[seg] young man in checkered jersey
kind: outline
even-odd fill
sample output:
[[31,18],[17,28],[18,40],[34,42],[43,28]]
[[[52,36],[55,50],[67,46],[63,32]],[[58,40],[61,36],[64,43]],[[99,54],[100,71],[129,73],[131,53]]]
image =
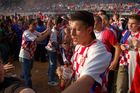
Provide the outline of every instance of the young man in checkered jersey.
[[[76,45],[73,57],[71,63],[72,61],[72,67],[74,74],[73,72],[73,77],[76,81],[63,91],[62,93],[95,93],[95,89],[97,85],[102,85],[104,73],[108,67],[110,63],[111,59],[111,53],[108,52],[103,44],[98,40],[96,40],[93,30],[94,26],[94,21],[93,14],[87,11],[76,11],[75,13],[71,15],[70,22],[69,21],[70,25],[72,39],[74,44],[76,44]],[[60,73],[58,70],[58,76],[63,77],[61,70],[60,69]],[[65,76],[64,77],[65,79]]]
[[128,20],[128,30],[124,31],[122,35],[121,44],[122,53],[120,57],[119,67],[117,81],[117,89],[116,93],[128,93],[126,92],[135,93],[140,93],[140,82],[139,84],[140,78],[140,66],[139,68],[140,60],[140,50],[139,52],[140,44],[140,16],[136,14],[136,15],[134,14],[130,16]]
[[34,19],[30,19],[32,20],[29,20],[29,28],[23,32],[22,38],[22,42],[20,51],[19,56],[19,60],[21,63],[22,70],[21,75],[21,76],[25,82],[26,86],[32,88],[31,72],[32,67],[33,65],[33,61],[34,53],[36,48],[37,42],[41,41],[48,37],[49,33],[50,35],[50,31],[49,29],[45,29],[47,30],[45,31],[41,33],[40,33],[35,30],[36,28],[36,21]]

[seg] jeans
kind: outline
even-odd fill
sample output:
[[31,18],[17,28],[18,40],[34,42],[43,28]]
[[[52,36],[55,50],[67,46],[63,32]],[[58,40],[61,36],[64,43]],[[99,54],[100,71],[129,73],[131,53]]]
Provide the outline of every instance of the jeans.
[[57,59],[56,54],[57,56],[56,52],[48,51],[49,61],[48,75],[48,79],[49,83],[51,81],[56,81],[56,77],[55,79],[56,76],[56,72],[57,64]]
[[33,65],[33,60],[26,59],[24,58],[19,58],[19,60],[21,63],[22,70],[21,74],[21,78],[25,81],[25,85],[30,88],[32,88],[32,83],[31,76],[31,72]]

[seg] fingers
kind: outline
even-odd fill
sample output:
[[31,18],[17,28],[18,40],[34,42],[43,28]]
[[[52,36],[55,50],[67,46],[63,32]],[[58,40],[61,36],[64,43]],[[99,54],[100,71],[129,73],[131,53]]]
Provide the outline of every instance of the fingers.
[[123,44],[120,46],[122,50],[125,50],[126,48],[124,44]]
[[62,78],[62,75],[63,71],[61,67],[58,67],[56,71],[56,75],[57,74],[59,78]]
[[12,64],[8,63],[3,66],[6,73],[11,72],[12,72],[16,69],[15,68]]
[[109,67],[110,70],[115,70],[116,69],[116,65],[112,63],[111,63]]

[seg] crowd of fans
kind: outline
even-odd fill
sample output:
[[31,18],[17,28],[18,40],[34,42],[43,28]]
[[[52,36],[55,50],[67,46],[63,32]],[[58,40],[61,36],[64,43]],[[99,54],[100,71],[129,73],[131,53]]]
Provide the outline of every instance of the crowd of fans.
[[[119,11],[124,10],[124,11],[131,7],[140,5],[138,4],[134,4],[130,5],[126,4],[99,4],[98,6],[95,4],[88,4],[84,3],[69,5],[60,3],[53,5],[48,8],[49,11],[54,9],[56,11],[60,11],[64,9],[64,11],[73,10],[94,10],[94,12],[82,11],[77,11],[71,14],[51,15],[45,16],[40,13],[36,15],[22,15],[18,14],[12,15],[0,15],[0,53],[2,64],[11,64],[16,60],[20,61],[21,67],[21,75],[20,79],[24,81],[24,86],[29,88],[33,88],[31,76],[31,72],[35,58],[35,61],[45,62],[48,61],[49,66],[48,71],[48,83],[45,85],[53,86],[57,86],[59,81],[56,72],[61,80],[60,88],[63,90],[66,86],[65,85],[69,80],[75,82],[68,87],[63,93],[77,93],[78,90],[81,93],[85,93],[89,92],[98,91],[97,93],[101,93],[101,91],[105,93],[127,93],[127,91],[134,93],[139,93],[139,83],[136,81],[139,81],[139,73],[135,73],[139,68],[138,64],[140,59],[139,51],[140,45],[140,35],[139,31],[140,21],[140,17],[137,13],[130,16],[121,16],[115,12],[119,7]],[[73,74],[68,78],[63,72],[67,69],[72,70]],[[100,9],[103,8],[108,11],[114,11],[114,5],[116,10],[112,15],[108,16],[106,11]],[[32,9],[39,10],[34,7],[28,11],[33,11]],[[3,84],[4,80],[2,80],[2,84],[0,81],[0,85]],[[79,88],[76,87],[78,84]],[[48,56],[46,59],[46,54]],[[128,11],[132,11],[131,9]],[[81,88],[81,90],[77,89]],[[42,4],[39,5],[42,6]]]
[[115,0],[109,1],[108,2],[104,0],[102,1],[89,1],[91,0],[85,1],[81,0],[71,1],[72,0],[66,1],[60,1],[62,0],[56,1],[47,1],[43,0],[42,2],[35,0],[37,1],[23,1],[19,3],[13,3],[9,1],[5,2],[7,3],[1,4],[1,8],[0,11],[3,12],[5,12],[2,10],[6,10],[8,12],[36,12],[40,11],[45,12],[64,12],[78,10],[84,10],[97,11],[103,9],[109,11],[119,11],[126,12],[124,11],[128,12],[132,11],[136,12],[135,11],[140,9],[139,2],[137,1],[133,2],[135,1],[124,1],[126,2],[116,0],[115,2]]

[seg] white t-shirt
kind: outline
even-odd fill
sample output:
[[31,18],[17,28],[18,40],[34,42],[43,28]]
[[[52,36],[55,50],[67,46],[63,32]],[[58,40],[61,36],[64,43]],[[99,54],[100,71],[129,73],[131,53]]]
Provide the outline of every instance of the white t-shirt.
[[102,35],[103,31],[98,31],[94,30],[95,35],[98,40],[102,41]]
[[30,32],[29,30],[25,30],[22,36],[22,43],[21,48],[19,53],[19,57],[23,58],[30,59],[30,54],[28,50],[27,52],[27,50],[23,48],[23,46],[25,42],[25,41],[30,42],[34,42],[38,35],[39,37],[40,33],[36,31],[34,32]]
[[49,41],[46,47],[45,48],[49,51],[54,51],[55,52],[56,51],[54,47],[52,46],[52,42],[58,43],[57,40],[57,31],[54,26],[51,31],[51,33]]
[[94,40],[92,43],[86,46],[77,45],[75,49],[75,50],[72,63],[73,67],[73,69],[75,72],[75,78],[76,80],[81,77],[85,75],[91,76],[95,81],[101,84],[102,83],[102,79],[101,74],[103,74],[107,69],[110,63],[111,59],[111,53],[107,51],[104,45],[101,41],[98,40]]

